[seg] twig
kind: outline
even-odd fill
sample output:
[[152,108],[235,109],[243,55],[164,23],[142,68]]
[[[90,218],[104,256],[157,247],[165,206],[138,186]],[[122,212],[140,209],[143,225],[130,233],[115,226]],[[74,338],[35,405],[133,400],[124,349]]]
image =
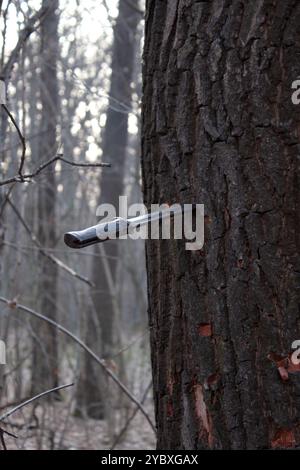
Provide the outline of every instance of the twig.
[[14,117],[5,104],[1,105],[9,117],[15,128],[19,137],[22,147],[22,152],[21,159],[19,167],[18,174],[21,180],[23,180],[23,176],[22,173],[25,161],[26,149],[26,141]]
[[[3,377],[3,381],[14,372],[20,368],[20,366],[22,366],[32,354],[32,353],[31,349],[28,354],[24,357],[11,369],[4,373],[3,374],[2,379]],[[4,408],[0,406],[0,410]],[[3,407],[6,408],[6,407],[7,406]]]
[[18,405],[9,411],[4,414],[0,416],[0,421],[2,421],[6,419],[19,410],[24,407],[38,399],[51,393],[57,391],[70,387],[74,385],[74,383],[69,383],[71,384],[64,385],[57,387],[51,389],[41,393],[33,397]]
[[14,177],[9,178],[0,182],[0,186],[2,186],[18,182],[22,182],[18,176],[14,176]]
[[[14,401],[7,403],[4,405],[4,404],[0,406],[0,411],[1,411],[8,408],[9,407],[15,406],[16,405],[20,403],[20,400],[14,400]],[[24,401],[29,399],[31,397],[27,396],[29,397],[24,398]],[[9,423],[3,423],[6,425],[11,424]]]
[[79,274],[60,260],[53,255],[47,252],[43,247],[22,216],[16,206],[12,202],[8,195],[7,198],[7,202],[12,208],[15,213],[25,229],[29,235],[32,241],[39,249],[40,253],[69,274],[78,279],[89,285],[90,287],[94,287],[94,283],[85,277]]
[[79,167],[92,167],[90,168],[97,167],[111,167],[111,164],[109,163],[87,163],[73,162],[62,157],[60,157],[60,160],[72,166]]
[[0,186],[2,186],[18,182],[21,183],[28,182],[38,175],[45,169],[49,166],[58,161],[61,161],[69,165],[76,167],[83,167],[87,168],[91,167],[92,168],[111,167],[111,163],[87,163],[73,162],[64,158],[62,154],[58,154],[39,166],[36,170],[31,173],[24,174],[20,176],[20,174],[14,176],[10,178],[0,181]]
[[33,173],[27,174],[23,176],[23,179],[31,179],[38,175],[46,168],[56,162],[62,157],[60,156],[62,155],[58,154],[39,166]]
[[0,439],[3,449],[4,450],[6,451],[7,449],[4,437],[4,435],[7,435],[16,439],[18,439],[18,436],[15,435],[7,431],[6,431],[0,427]]
[[18,436],[14,435],[14,434],[2,429],[1,427],[1,431],[5,434],[16,439],[18,439]]
[[144,416],[150,425],[155,434],[156,432],[155,427],[151,419],[141,403],[137,400],[127,388],[111,370],[109,369],[104,360],[100,359],[84,342],[67,329],[53,320],[23,305],[18,304],[14,301],[10,302],[9,300],[4,298],[0,296],[0,302],[4,303],[9,307],[21,310],[41,320],[45,321],[49,324],[53,326],[65,334],[73,340],[102,367],[107,374],[118,386],[131,401],[136,404],[138,408]]
[[0,427],[0,438],[3,449],[4,450],[6,451],[7,450],[5,441],[4,436],[4,432]]
[[[103,258],[103,256],[99,253],[94,253],[90,251],[70,251],[68,250],[44,247],[44,250],[47,252],[59,253],[64,254],[71,254],[93,257]],[[40,249],[39,248],[35,246],[23,245],[18,243],[14,243],[5,241],[2,244],[6,246],[14,248],[17,250],[26,252],[27,251],[37,251]],[[115,260],[119,259],[115,256],[105,255],[108,259]],[[0,217],[1,215],[1,205],[0,207]],[[95,290],[92,291],[95,292]]]
[[3,201],[0,207],[0,218],[1,218],[6,205],[8,201],[8,199],[10,195],[13,190],[14,186],[14,183],[9,189],[3,199]]

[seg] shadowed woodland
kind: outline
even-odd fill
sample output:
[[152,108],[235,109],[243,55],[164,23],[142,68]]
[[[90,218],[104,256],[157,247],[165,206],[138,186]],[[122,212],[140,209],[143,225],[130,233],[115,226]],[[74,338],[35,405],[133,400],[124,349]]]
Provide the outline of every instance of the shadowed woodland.
[[[6,345],[6,365],[0,367],[0,415],[5,416],[8,410],[41,393],[60,386],[75,383],[69,389],[53,392],[2,419],[1,429],[18,437],[1,434],[8,448],[33,449],[97,449],[113,447],[153,447],[155,438],[153,430],[131,397],[146,408],[152,423],[151,382],[146,311],[146,277],[143,242],[130,240],[80,251],[70,250],[63,244],[63,234],[69,230],[82,228],[97,223],[96,208],[101,201],[118,205],[118,195],[126,194],[131,202],[141,202],[140,175],[140,143],[141,55],[143,32],[143,7],[135,0],[116,2],[43,0],[29,2],[1,1],[1,77],[3,81],[1,119],[1,304],[0,325],[1,339]],[[62,325],[75,336],[75,340],[57,328],[54,323]],[[52,320],[51,324],[36,317],[35,312]]]
[[[112,449],[207,450],[300,449],[300,318],[299,261],[300,15],[299,0],[145,0],[0,0],[0,99],[0,446],[5,449]],[[205,241],[201,249],[187,250],[184,238],[110,240],[77,250],[64,245],[64,233],[97,225],[97,206],[111,203],[118,209],[119,195],[127,195],[129,204],[143,202],[149,211],[152,204],[203,204]]]

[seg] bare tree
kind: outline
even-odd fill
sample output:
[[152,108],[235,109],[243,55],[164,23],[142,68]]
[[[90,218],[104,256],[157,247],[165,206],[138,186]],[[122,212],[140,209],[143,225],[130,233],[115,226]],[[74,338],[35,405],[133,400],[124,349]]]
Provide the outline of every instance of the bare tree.
[[[131,83],[133,78],[135,51],[137,47],[136,35],[140,14],[124,1],[119,2],[119,12],[114,29],[114,35],[112,53],[110,95],[105,125],[102,149],[105,160],[114,164],[108,174],[104,174],[99,181],[100,187],[100,194],[99,203],[111,203],[118,209],[118,197],[123,194],[123,182],[128,136],[128,116],[132,108],[132,87]],[[106,258],[95,258],[93,264],[93,278],[95,285],[93,296],[95,311],[95,317],[91,316],[88,323],[88,339],[92,347],[100,350],[103,357],[108,359],[112,356],[114,341],[116,337],[114,329],[118,306],[115,287],[118,258],[118,243],[112,242],[105,250]],[[99,375],[88,357],[86,367],[87,386],[85,392],[85,397],[91,417],[102,417],[104,412],[101,400],[103,389],[99,383]],[[134,0],[132,4],[138,7],[138,0]],[[99,345],[99,331],[101,336]]]
[[[57,131],[59,107],[58,96],[57,67],[58,51],[58,18],[57,14],[58,0],[53,0],[49,5],[48,13],[41,27],[41,49],[40,53],[41,63],[40,96],[42,109],[41,116],[39,147],[40,159],[47,160],[57,153]],[[32,390],[34,394],[43,389],[56,387],[58,383],[58,364],[57,337],[56,332],[47,325],[36,324],[39,339],[41,343],[34,342],[32,381]],[[49,171],[39,185],[38,200],[38,236],[41,246],[52,249],[56,243],[56,200],[57,188],[55,172]],[[57,265],[51,262],[44,256],[39,256],[39,278],[38,301],[41,310],[51,319],[56,319],[57,299]],[[47,0],[43,0],[46,5]]]

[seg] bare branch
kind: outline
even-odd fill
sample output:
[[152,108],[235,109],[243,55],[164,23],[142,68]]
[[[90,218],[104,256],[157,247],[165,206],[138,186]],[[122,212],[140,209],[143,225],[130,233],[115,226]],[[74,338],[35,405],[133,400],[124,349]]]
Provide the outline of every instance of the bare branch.
[[0,207],[0,218],[1,218],[4,211],[5,207],[8,202],[8,199],[13,190],[15,182],[9,189],[3,199],[3,201]]
[[18,182],[24,182],[20,180],[19,176],[15,176],[10,178],[9,178],[0,182],[0,186],[2,186],[15,183]]
[[109,163],[87,163],[73,162],[62,157],[60,157],[60,161],[64,161],[63,162],[72,166],[79,167],[92,167],[90,168],[97,167],[111,167],[111,164]]
[[15,47],[11,53],[8,59],[1,72],[1,77],[6,83],[12,71],[12,70],[25,43],[29,37],[36,29],[36,24],[40,21],[42,21],[48,11],[48,5],[47,5],[40,8],[34,15],[29,18],[27,23],[23,29],[20,33],[18,41]]
[[45,396],[50,394],[50,393],[54,392],[70,387],[74,385],[74,383],[69,383],[71,384],[64,385],[57,387],[51,389],[41,393],[33,397],[18,405],[12,409],[0,416],[0,421],[2,421],[6,419],[19,410],[24,407],[38,399]]
[[156,433],[155,427],[151,419],[141,403],[137,400],[127,388],[119,379],[108,367],[104,360],[100,359],[84,342],[67,329],[53,320],[23,305],[18,304],[12,300],[12,302],[0,296],[0,302],[5,303],[8,307],[21,310],[37,318],[46,322],[65,334],[73,340],[102,367],[107,374],[118,386],[124,393],[138,408],[144,416],[148,422],[155,433]]
[[5,111],[9,117],[15,128],[19,137],[22,147],[22,152],[21,159],[19,167],[18,174],[21,180],[23,180],[23,178],[22,173],[25,161],[26,149],[26,142],[24,137],[14,117],[5,104],[1,104],[2,107]]
[[45,169],[49,166],[56,162],[61,158],[61,154],[58,154],[39,166],[33,173],[24,175],[23,178],[24,179],[31,179],[38,175]]
[[61,161],[69,165],[76,167],[83,167],[87,168],[91,167],[92,168],[111,167],[111,163],[87,163],[73,162],[64,158],[62,154],[58,154],[39,166],[36,170],[31,173],[23,174],[20,178],[20,175],[15,175],[15,176],[2,181],[0,181],[0,186],[2,186],[18,182],[22,183],[24,182],[28,182],[37,176],[45,169],[56,162]]
[[94,287],[94,283],[90,281],[90,280],[79,274],[60,260],[53,255],[47,252],[43,247],[24,219],[15,205],[14,205],[9,197],[7,197],[7,202],[12,208],[15,213],[25,229],[29,235],[32,241],[38,248],[41,254],[47,258],[59,267],[74,277],[82,281],[87,284],[91,287]]
[[7,450],[6,444],[5,442],[4,435],[6,435],[13,438],[17,439],[19,438],[15,435],[7,431],[6,431],[0,427],[0,441],[2,445],[3,449],[3,450]]
[[3,449],[3,450],[7,450],[5,441],[4,436],[4,432],[0,427],[0,438]]

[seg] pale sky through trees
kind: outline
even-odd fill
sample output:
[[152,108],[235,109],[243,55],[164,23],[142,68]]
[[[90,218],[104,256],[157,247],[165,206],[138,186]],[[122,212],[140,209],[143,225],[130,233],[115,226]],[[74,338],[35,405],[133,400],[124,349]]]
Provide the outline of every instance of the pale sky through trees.
[[[63,59],[68,53],[69,43],[75,40],[74,33],[62,34],[65,28],[69,29],[76,28],[76,41],[83,49],[86,62],[90,65],[82,69],[79,65],[68,77],[77,88],[80,95],[80,90],[86,88],[85,80],[89,77],[98,73],[95,67],[95,58],[99,49],[99,44],[109,48],[113,37],[113,25],[118,13],[118,0],[112,0],[107,1],[87,0],[81,2],[74,0],[60,0],[60,43],[62,59],[57,66],[59,74],[63,66]],[[88,104],[84,101],[79,102],[71,131],[75,135],[80,129],[79,120],[84,118],[86,112],[90,112],[91,118],[88,123],[92,131],[91,135],[87,136],[89,148],[85,155],[88,161],[95,162],[101,155],[101,149],[95,137],[100,133],[106,122],[106,109],[108,105],[108,92],[110,72],[110,67],[106,60],[102,65],[102,71],[105,76],[102,88],[92,87],[90,91],[90,100]],[[6,39],[6,57],[15,45],[18,37],[18,22],[22,26],[24,22],[24,14],[27,18],[31,12],[37,11],[41,4],[41,1],[33,0],[28,2],[21,2],[21,8],[24,13],[17,15],[17,11],[14,5],[10,5],[7,25],[7,29],[10,33]],[[128,130],[130,134],[136,134],[138,130],[138,123],[137,119],[139,103],[135,102],[135,110],[129,113]],[[5,10],[8,0],[3,3],[3,10]],[[2,37],[0,37],[0,51],[3,43]],[[81,150],[74,148],[75,155]],[[0,22],[3,29],[3,17]],[[64,102],[62,97],[62,106]]]

